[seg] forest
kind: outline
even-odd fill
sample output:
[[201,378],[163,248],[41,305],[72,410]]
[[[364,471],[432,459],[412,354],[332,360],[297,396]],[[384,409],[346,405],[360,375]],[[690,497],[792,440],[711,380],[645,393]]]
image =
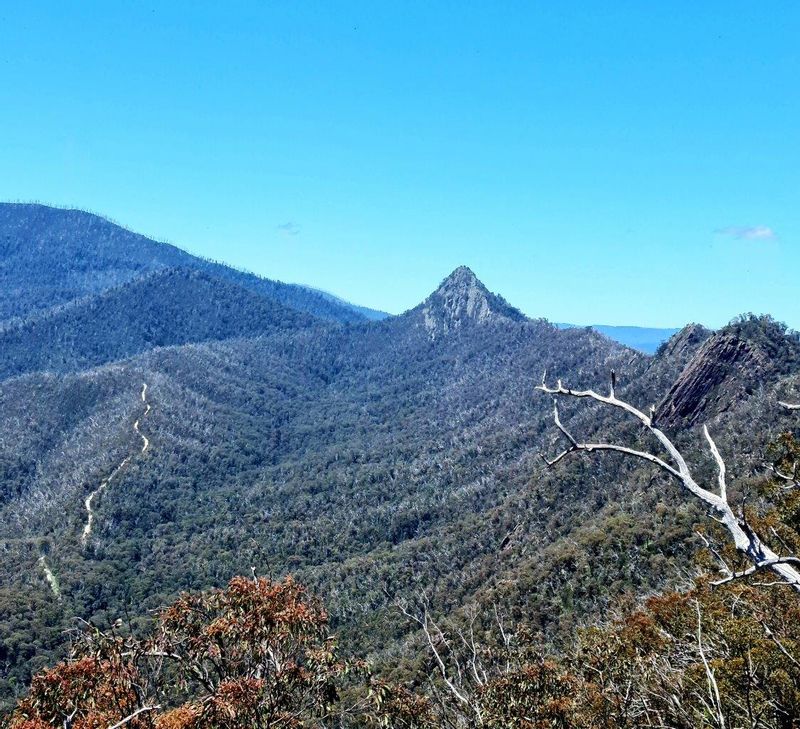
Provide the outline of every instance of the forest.
[[797,727],[800,669],[798,596],[792,582],[800,529],[798,494],[800,372],[800,337],[767,316],[743,315],[715,332],[688,324],[649,357],[585,328],[564,328],[525,316],[461,266],[419,305],[398,316],[371,320],[347,303],[198,259],[80,211],[0,205],[0,245],[4,253],[0,310],[0,694],[6,724],[15,729],[141,727]]
[[[531,729],[555,727],[796,727],[800,721],[800,580],[797,574],[768,576],[776,561],[741,569],[737,563],[748,557],[704,524],[704,548],[691,557],[695,574],[682,588],[619,602],[603,619],[584,626],[554,650],[532,625],[511,620],[502,606],[471,606],[452,617],[435,618],[423,591],[415,601],[398,600],[394,607],[424,635],[404,674],[389,681],[368,661],[342,650],[331,632],[326,608],[289,576],[276,582],[262,577],[235,577],[225,588],[182,594],[172,604],[157,611],[142,632],[120,620],[105,631],[85,621],[74,630],[69,658],[33,677],[29,693],[6,718],[8,729],[41,729],[52,726],[89,727],[126,725],[146,729],[162,727],[517,727]],[[774,533],[785,550],[781,565],[800,564],[795,555],[800,544],[800,441],[788,431],[769,447],[769,474],[758,481],[762,509],[742,509],[740,520],[753,533]],[[717,559],[727,577],[714,581],[712,577]]]

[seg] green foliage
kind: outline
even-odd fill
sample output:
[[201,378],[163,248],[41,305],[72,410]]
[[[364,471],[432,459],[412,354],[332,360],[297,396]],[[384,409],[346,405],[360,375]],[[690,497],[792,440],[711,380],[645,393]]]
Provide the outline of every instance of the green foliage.
[[[1,372],[19,375],[0,382],[0,566],[4,579],[1,600],[0,694],[17,698],[42,666],[66,655],[65,632],[79,615],[108,630],[122,618],[136,637],[151,634],[152,612],[184,590],[208,590],[252,569],[277,577],[291,572],[324,598],[345,650],[370,657],[380,677],[369,700],[383,703],[370,721],[412,726],[436,707],[436,694],[422,695],[418,679],[436,667],[413,644],[413,632],[393,607],[395,600],[424,591],[439,611],[457,621],[465,606],[501,606],[512,622],[529,624],[537,651],[516,658],[512,672],[495,671],[482,692],[488,721],[511,726],[520,718],[502,708],[507,696],[525,717],[530,711],[555,727],[575,720],[567,697],[582,678],[568,660],[575,630],[626,598],[687,581],[686,557],[697,544],[691,527],[702,515],[653,469],[617,456],[575,459],[553,473],[542,467],[538,454],[555,447],[549,399],[532,394],[544,370],[575,385],[604,389],[611,368],[619,372],[619,392],[644,409],[665,395],[709,335],[697,328],[682,332],[655,359],[638,355],[588,330],[558,331],[546,322],[528,320],[461,272],[458,280],[400,318],[362,324],[322,325],[298,310],[324,316],[307,301],[290,299],[293,290],[191,258],[82,213],[0,206],[2,314],[27,317],[2,329]],[[762,508],[761,455],[776,432],[788,428],[772,402],[797,376],[796,337],[769,321],[746,319],[720,333],[732,351],[746,350],[759,365],[758,377],[735,367],[718,369],[712,396],[697,400],[736,479],[732,491],[745,492],[754,518],[789,521],[792,502],[777,516]],[[601,408],[563,412],[573,432],[651,449],[638,428]],[[677,425],[670,432],[707,482],[716,478],[697,431]],[[127,464],[94,502],[96,518],[90,541],[83,546],[84,500],[127,457]],[[480,317],[463,316],[459,285],[481,298]],[[61,585],[60,601],[52,592],[39,561],[42,554]],[[644,659],[636,652],[618,658],[622,676]],[[144,456],[132,425],[137,419],[152,444]],[[145,420],[139,394],[145,381],[153,409]],[[603,711],[617,718],[620,708],[606,697]]]
[[792,331],[783,323],[777,321],[768,315],[755,315],[750,313],[739,316],[730,323],[726,329],[736,336],[747,340],[753,345],[765,352],[772,364],[783,374],[796,372],[800,364],[800,332]]
[[269,280],[211,261],[195,257],[171,245],[154,241],[130,231],[103,218],[81,210],[58,209],[41,205],[0,203],[0,322],[14,318],[23,319],[60,305],[97,294],[153,272],[169,268],[182,268],[202,272],[244,288],[253,293],[301,312],[335,322],[358,322],[367,319],[351,307],[305,287]]
[[0,379],[34,371],[70,372],[121,359],[158,347],[266,334],[283,330],[296,330],[316,325],[319,321],[239,286],[196,271],[177,269],[165,269],[90,298],[78,301],[29,319],[0,331],[0,349],[5,353],[0,363]]

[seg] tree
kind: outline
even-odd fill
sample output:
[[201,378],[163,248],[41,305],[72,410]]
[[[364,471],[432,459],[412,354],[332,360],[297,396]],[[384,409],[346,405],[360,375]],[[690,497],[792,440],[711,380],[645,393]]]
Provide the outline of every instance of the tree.
[[[577,452],[614,451],[653,463],[679,482],[683,488],[707,506],[713,519],[724,528],[738,552],[750,562],[751,566],[740,572],[728,567],[724,560],[720,560],[726,575],[720,583],[752,575],[758,572],[769,571],[777,577],[777,581],[800,592],[800,559],[794,555],[780,555],[771,549],[748,521],[742,508],[737,516],[728,500],[725,463],[707,427],[703,427],[703,433],[718,470],[718,482],[716,491],[700,486],[694,478],[684,457],[674,444],[656,424],[654,408],[648,416],[630,404],[618,398],[615,393],[616,377],[612,371],[609,395],[605,396],[591,390],[575,390],[565,387],[559,379],[555,387],[547,386],[546,373],[537,389],[553,396],[553,417],[556,426],[569,443],[569,447],[550,460],[544,459],[550,468],[566,457]],[[668,460],[652,453],[610,443],[582,443],[575,439],[559,420],[558,397],[585,398],[621,410],[636,418],[659,443],[666,452]]]
[[[429,698],[424,698],[436,722],[425,724],[430,727],[502,729],[577,729],[582,726],[578,717],[575,695],[578,684],[574,676],[555,659],[544,655],[541,645],[522,625],[511,631],[495,605],[490,625],[484,625],[477,607],[467,610],[463,626],[455,620],[437,621],[431,616],[426,595],[420,595],[421,606],[415,611],[405,604],[396,604],[402,613],[421,629],[428,652],[432,659],[432,678],[426,687]],[[387,726],[404,726],[390,722]]]
[[70,659],[34,678],[29,696],[21,702],[10,718],[9,729],[42,729],[56,725],[68,729],[118,729],[189,729],[249,727],[285,728],[319,726],[336,711],[341,678],[356,666],[338,659],[334,639],[329,635],[325,611],[291,577],[279,582],[239,577],[232,580],[226,589],[184,595],[158,615],[152,634],[144,640],[91,629],[80,634]]

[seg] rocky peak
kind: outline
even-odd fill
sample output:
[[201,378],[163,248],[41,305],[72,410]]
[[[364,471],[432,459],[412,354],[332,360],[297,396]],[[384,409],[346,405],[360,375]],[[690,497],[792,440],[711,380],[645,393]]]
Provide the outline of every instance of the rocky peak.
[[[706,330],[687,328],[671,339],[664,354],[678,356],[695,350],[657,409],[657,420],[662,425],[693,424],[727,410],[737,401],[754,393],[763,384],[794,368],[800,356],[800,345],[795,337],[772,323],[753,318],[732,324],[709,336]],[[697,336],[706,338],[702,346],[697,347]]]
[[685,326],[662,344],[657,353],[657,357],[661,359],[668,359],[680,362],[683,367],[691,357],[704,342],[714,333],[700,324],[693,323]]
[[523,321],[527,318],[518,310],[511,306],[501,297],[490,292],[467,266],[459,266],[440,285],[418,308],[422,316],[424,326],[433,337],[461,327],[468,323],[483,324],[502,320],[513,321]]

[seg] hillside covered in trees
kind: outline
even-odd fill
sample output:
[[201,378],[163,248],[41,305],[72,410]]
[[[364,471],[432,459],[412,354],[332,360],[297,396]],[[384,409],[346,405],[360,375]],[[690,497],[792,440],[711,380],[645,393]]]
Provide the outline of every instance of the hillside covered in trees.
[[97,215],[79,210],[54,208],[38,204],[0,203],[0,322],[13,318],[23,318],[82,297],[94,295],[153,272],[169,268],[183,268],[204,272],[301,311],[332,322],[362,321],[368,318],[349,304],[302,286],[265,279],[215,262],[197,258],[170,244],[158,242],[132,232]]
[[[658,656],[645,645],[653,631],[680,632],[692,617],[685,591],[641,605],[638,599],[657,590],[684,590],[701,569],[692,558],[702,544],[695,529],[703,510],[645,464],[618,453],[576,457],[548,469],[540,457],[560,449],[551,398],[534,390],[544,378],[605,392],[613,371],[620,396],[652,414],[690,459],[700,479],[717,478],[700,427],[707,424],[728,463],[733,492],[757,509],[764,497],[765,463],[780,434],[796,430],[796,414],[777,404],[796,395],[800,384],[800,345],[797,336],[769,318],[746,316],[715,333],[690,324],[649,357],[587,329],[564,329],[523,315],[463,266],[452,273],[420,305],[397,317],[372,320],[329,298],[203,262],[82,213],[31,206],[1,206],[0,215],[3,293],[0,338],[0,591],[0,690],[7,707],[27,693],[33,674],[69,654],[66,633],[81,617],[109,636],[122,620],[126,641],[149,640],[153,611],[176,600],[183,589],[215,595],[237,575],[265,575],[274,587],[291,574],[327,606],[312,622],[336,633],[342,653],[369,664],[373,689],[393,705],[428,700],[397,690],[417,690],[435,667],[415,616],[430,614],[442,625],[476,625],[495,652],[497,615],[529,636],[512,661],[516,679],[552,684],[553,676],[569,676],[577,688],[552,697],[564,715],[533,726],[590,726],[568,716],[575,692],[599,690],[575,665],[592,665],[622,640],[641,641],[647,671],[658,672]],[[612,434],[633,447],[642,447],[648,434],[595,402],[584,408],[564,403],[562,420],[591,441]],[[498,682],[476,688],[488,705],[502,706],[511,678],[489,672]],[[599,635],[587,626],[624,609],[636,617],[639,634],[612,620]],[[590,660],[578,657],[572,636],[587,629],[598,651]],[[345,697],[355,686],[328,665],[323,673]],[[727,598],[703,591],[704,610],[721,612]],[[606,726],[639,726],[608,708]],[[743,598],[766,612],[765,598],[743,587]],[[657,699],[645,711],[678,714]],[[392,718],[381,726],[422,726]]]

